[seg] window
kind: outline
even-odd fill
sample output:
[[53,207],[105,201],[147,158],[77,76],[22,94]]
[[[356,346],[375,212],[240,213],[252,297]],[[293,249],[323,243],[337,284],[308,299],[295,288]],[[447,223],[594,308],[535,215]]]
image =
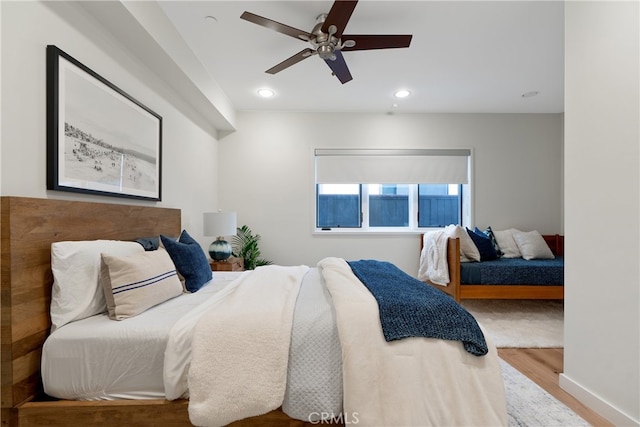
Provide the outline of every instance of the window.
[[347,228],[360,227],[361,221],[361,193],[360,186],[356,184],[318,184],[316,192],[317,196],[317,228]]
[[443,227],[450,224],[462,224],[462,184],[418,184],[418,227]]
[[409,227],[409,196],[410,186],[405,184],[368,184],[368,189],[369,227]]
[[468,212],[469,196],[468,185],[470,150],[318,150],[316,152],[316,229],[327,231],[339,229],[343,230],[376,232],[385,231],[418,231],[419,229],[466,223],[463,212]]

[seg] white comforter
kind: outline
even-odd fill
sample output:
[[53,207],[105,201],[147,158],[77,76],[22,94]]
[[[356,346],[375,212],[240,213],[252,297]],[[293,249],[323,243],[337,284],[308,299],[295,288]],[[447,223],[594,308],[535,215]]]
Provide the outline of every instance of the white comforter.
[[506,400],[497,351],[487,339],[490,353],[480,358],[465,351],[461,342],[426,338],[412,338],[389,342],[385,341],[379,319],[377,301],[357,278],[343,259],[327,258],[318,263],[334,303],[343,356],[344,418],[358,421],[358,426],[455,426],[489,426],[507,425]]
[[225,425],[236,420],[266,413],[282,405],[286,386],[286,375],[294,307],[302,279],[308,270],[306,266],[291,267],[265,266],[245,274],[196,310],[181,319],[172,329],[165,354],[165,394],[169,400],[189,395],[189,415],[192,423],[201,426]]
[[[326,414],[342,421],[367,426],[484,425],[506,425],[507,420],[504,390],[496,349],[488,341],[489,353],[481,358],[466,352],[460,342],[423,338],[411,338],[388,343],[384,340],[375,299],[342,259],[328,257],[318,264],[334,305],[342,350],[344,405],[342,413]],[[293,308],[300,282],[308,267],[279,267],[284,276],[271,275],[277,268],[271,270],[246,272],[238,280],[219,292],[217,296],[180,320],[173,328],[165,356],[165,392],[168,400],[190,395],[190,418],[195,425],[221,425],[250,416],[265,413],[282,405]]]

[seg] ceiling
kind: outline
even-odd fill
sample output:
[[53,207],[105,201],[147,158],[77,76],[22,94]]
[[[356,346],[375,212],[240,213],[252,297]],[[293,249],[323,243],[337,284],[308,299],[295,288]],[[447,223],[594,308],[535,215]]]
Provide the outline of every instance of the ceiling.
[[[358,3],[345,30],[345,34],[413,34],[410,48],[343,52],[354,80],[342,85],[319,56],[312,56],[274,75],[266,74],[266,70],[307,47],[307,43],[241,19],[242,12],[247,11],[310,32],[317,16],[330,10],[333,1],[183,1],[158,1],[159,5],[208,73],[224,92],[235,110],[367,112],[522,113],[557,113],[563,111],[564,37],[564,4],[560,1],[385,1],[363,0]],[[257,97],[257,90],[264,87],[272,88],[277,95],[268,99]],[[400,100],[394,98],[393,93],[400,88],[411,90],[411,96]],[[539,92],[535,97],[523,97],[524,92]]]

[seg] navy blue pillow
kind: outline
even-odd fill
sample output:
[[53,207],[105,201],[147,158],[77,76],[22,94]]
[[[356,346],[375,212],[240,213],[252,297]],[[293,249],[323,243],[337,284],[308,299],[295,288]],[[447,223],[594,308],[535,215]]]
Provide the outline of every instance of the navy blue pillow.
[[498,258],[497,254],[493,245],[490,238],[481,231],[477,232],[467,228],[466,230],[468,234],[478,249],[480,256],[480,261],[485,261],[494,260]]
[[211,280],[212,274],[209,263],[199,243],[192,238],[184,229],[177,241],[163,235],[159,235],[163,245],[169,254],[179,273],[184,277],[186,289],[191,292],[195,292],[201,288],[204,284]]
[[[159,248],[160,238],[159,236],[154,236],[152,237],[143,237],[136,239],[136,242],[140,244],[144,249],[146,251],[154,251]],[[177,241],[179,237],[171,237],[172,241]]]
[[136,242],[140,244],[144,249],[146,251],[154,251],[158,249],[159,245],[159,236],[155,236],[157,237],[144,237],[136,239]]

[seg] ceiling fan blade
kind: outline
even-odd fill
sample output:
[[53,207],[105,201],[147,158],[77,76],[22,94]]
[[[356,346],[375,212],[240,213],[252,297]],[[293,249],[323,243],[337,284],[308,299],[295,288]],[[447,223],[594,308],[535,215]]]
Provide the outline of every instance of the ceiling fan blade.
[[355,42],[355,46],[351,47],[344,46],[341,51],[351,51],[377,49],[400,48],[409,47],[412,39],[412,35],[343,35],[342,38],[343,43],[351,40]]
[[275,74],[311,56],[316,52],[309,48],[306,48],[280,63],[264,72],[271,74]]
[[339,50],[334,52],[336,58],[335,60],[325,59],[325,61],[332,70],[334,75],[344,84],[353,79],[342,54]]
[[334,25],[337,29],[334,37],[340,38],[355,8],[358,1],[348,1],[336,0],[332,6],[322,26],[321,31],[325,33],[329,33],[329,26]]
[[312,35],[306,31],[301,30],[258,15],[245,11],[240,18],[276,31],[303,41],[308,41]]

